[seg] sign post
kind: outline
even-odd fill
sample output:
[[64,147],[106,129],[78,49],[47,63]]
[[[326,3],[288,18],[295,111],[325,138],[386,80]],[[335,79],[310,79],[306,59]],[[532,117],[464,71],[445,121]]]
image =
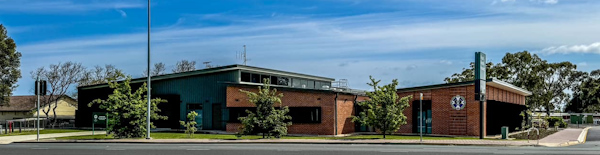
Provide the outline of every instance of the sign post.
[[104,112],[93,112],[93,116],[92,131],[92,135],[94,135],[95,131],[95,124],[105,124],[106,128],[108,127],[108,113]]
[[476,52],[475,55],[475,80],[474,78],[475,84],[475,100],[481,101],[480,102],[480,134],[479,138],[482,139],[484,138],[485,123],[484,119],[485,117],[484,112],[485,114],[484,106],[486,99],[485,93],[486,93],[486,56],[484,53],[480,52]]
[[422,144],[423,136],[422,134],[423,130],[423,121],[422,123],[423,118],[422,107],[423,93],[420,93],[420,106],[419,111],[420,109],[420,114],[419,119],[420,117],[419,124],[419,129],[420,137],[420,141]]
[[40,135],[39,128],[40,124],[39,119],[40,99],[40,95],[46,95],[47,89],[47,84],[45,80],[39,80],[39,76],[36,77],[35,88],[35,94],[37,98],[36,105],[37,109],[37,115],[36,124],[37,136],[36,140],[39,141],[39,133]]

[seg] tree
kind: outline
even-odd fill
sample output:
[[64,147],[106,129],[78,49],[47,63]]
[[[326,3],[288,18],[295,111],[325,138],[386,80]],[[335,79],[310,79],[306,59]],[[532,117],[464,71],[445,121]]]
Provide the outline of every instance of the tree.
[[[241,132],[246,135],[255,132],[262,133],[263,137],[267,136],[268,139],[270,136],[279,137],[287,134],[287,127],[291,125],[291,121],[292,117],[288,115],[289,109],[287,106],[282,107],[281,97],[283,97],[283,94],[278,94],[276,89],[271,90],[270,85],[269,79],[265,77],[263,86],[258,86],[258,93],[250,92],[251,91],[239,90],[248,96],[248,101],[256,106],[256,111],[254,112],[247,110],[248,116],[238,118],[242,123]],[[278,106],[279,108],[274,107]]]
[[600,69],[589,72],[589,74],[583,72],[582,78],[579,80],[578,85],[575,86],[573,90],[573,97],[567,105],[565,111],[576,112],[588,112],[592,113],[600,111]]
[[[147,90],[146,83],[145,83],[133,92],[130,85],[131,77],[127,77],[125,81],[120,82],[112,81],[108,83],[110,88],[114,89],[113,94],[109,95],[107,100],[95,99],[87,105],[91,107],[93,104],[98,104],[100,108],[106,110],[111,115],[108,127],[108,131],[114,134],[115,137],[120,138],[130,138],[143,137],[148,129],[146,129],[147,123],[146,119],[147,109],[147,96],[144,95]],[[161,103],[166,103],[166,100],[158,98],[151,99],[151,119],[156,120],[166,120],[168,116],[162,116],[157,113],[161,111],[157,106]],[[151,121],[151,127],[156,128]]]
[[[58,102],[61,97],[67,96],[67,95],[77,83],[81,80],[81,76],[85,69],[80,63],[68,62],[63,63],[52,64],[47,68],[41,67],[36,70],[31,72],[32,78],[35,79],[39,76],[40,79],[47,80],[48,88],[46,97],[40,99],[40,105],[46,108],[41,111],[46,115],[46,119],[51,121],[47,121],[49,126],[54,127],[57,122],[56,108],[58,107]],[[54,117],[50,118],[49,114],[51,111]]]
[[402,112],[409,106],[409,102],[413,96],[406,96],[399,99],[396,88],[398,84],[397,79],[394,79],[390,85],[379,86],[380,80],[375,80],[371,75],[370,77],[371,83],[368,83],[369,86],[373,87],[374,91],[365,93],[370,99],[357,103],[364,111],[359,114],[359,116],[352,116],[352,122],[358,122],[363,125],[372,126],[381,132],[385,140],[387,133],[392,133],[398,130],[402,125],[406,124],[407,117]]
[[[474,68],[475,63],[471,61],[470,66],[470,68],[463,68],[463,71],[460,73],[456,73],[444,79],[445,83],[456,83],[460,82],[473,81],[475,77],[474,76]],[[501,68],[500,64],[494,65],[493,63],[489,62],[487,63],[486,64],[486,78],[491,78],[495,77],[497,78],[506,76],[506,72],[502,72],[505,71]]]
[[112,65],[107,64],[104,67],[100,66],[95,66],[94,68],[84,72],[78,84],[79,86],[83,86],[100,84],[104,84],[110,82],[108,81],[120,80],[124,80],[126,77],[125,73],[121,70]]
[[177,62],[176,66],[175,67],[172,71],[174,73],[186,72],[190,71],[194,71],[195,69],[196,61],[180,60],[182,61]]
[[551,110],[554,109],[560,105],[566,104],[570,98],[570,94],[566,93],[565,90],[571,89],[575,86],[575,82],[571,80],[576,71],[576,65],[569,62],[562,62],[558,63],[554,63],[544,64],[543,69],[539,73],[541,78],[544,79],[544,86],[536,91],[536,93],[541,93],[541,103],[546,105],[541,105],[546,111],[547,116],[549,116]]
[[[152,77],[153,76],[161,75],[165,74],[166,68],[164,63],[160,62],[154,64],[154,68],[152,69],[150,73]],[[142,75],[146,77],[148,76],[147,74],[148,70],[146,69],[143,73]]]
[[[537,55],[524,51],[515,53],[507,53],[503,58],[501,63],[491,66],[492,63],[487,63],[487,78],[496,78],[507,82],[518,87],[524,88],[532,92],[532,95],[526,98],[527,107],[545,109],[548,114],[559,105],[565,104],[569,96],[565,91],[572,88],[574,85],[573,79],[577,77],[576,66],[569,62],[564,62],[550,63],[542,59]],[[473,80],[473,63],[471,63],[471,69],[464,69],[461,74],[456,73],[444,80],[449,83],[467,81]]]
[[187,114],[187,122],[183,121],[180,121],[180,124],[186,128],[185,133],[188,134],[188,138],[191,138],[197,130],[196,125],[197,125],[197,121],[196,123],[195,119],[198,114],[194,111],[191,111],[191,112]]
[[19,68],[20,66],[20,61],[21,53],[16,50],[16,44],[12,38],[7,35],[7,31],[4,26],[0,23],[0,106],[2,105],[9,104],[10,100],[10,96],[12,96],[12,91],[19,85],[15,85],[20,77],[21,79],[21,72]]

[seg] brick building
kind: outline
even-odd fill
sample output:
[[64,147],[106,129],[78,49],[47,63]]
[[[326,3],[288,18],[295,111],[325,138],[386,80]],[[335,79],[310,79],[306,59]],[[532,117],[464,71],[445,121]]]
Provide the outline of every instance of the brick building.
[[[475,100],[474,87],[474,81],[460,83],[444,84],[398,89],[398,94],[400,97],[407,96],[413,96],[410,106],[404,113],[408,118],[407,125],[402,126],[398,133],[419,133],[419,95],[423,92],[423,125],[421,128],[425,134],[442,135],[456,135],[479,136],[480,126],[480,102]],[[525,109],[525,97],[531,95],[531,92],[496,79],[488,79],[486,83],[486,88],[487,100],[484,104],[484,135],[496,135],[500,133],[502,126],[508,126],[510,131],[514,131],[516,127],[520,127],[522,118],[519,114]],[[451,102],[457,96],[463,98],[466,104],[461,107],[462,109],[454,107]]]
[[[293,124],[288,129],[288,134],[325,135],[337,135],[373,131],[372,128],[358,125],[351,122],[351,116],[357,115],[360,110],[355,103],[366,100],[364,92],[333,85],[335,79],[317,76],[249,66],[241,65],[230,65],[181,73],[162,75],[152,77],[152,96],[166,99],[168,103],[159,104],[161,115],[169,116],[168,120],[153,121],[157,127],[162,128],[181,129],[180,120],[186,120],[186,114],[193,110],[199,114],[196,120],[200,130],[221,130],[234,133],[238,131],[240,124],[238,118],[246,115],[245,110],[251,110],[255,108],[248,100],[247,96],[238,90],[257,91],[257,87],[262,85],[262,79],[269,78],[273,88],[284,94],[282,100],[283,106],[289,106]],[[408,119],[408,124],[402,126],[398,133],[418,133],[418,94],[424,93],[423,109],[425,118],[422,129],[428,134],[441,135],[456,135],[477,136],[479,132],[479,103],[474,100],[474,82],[469,82],[398,89],[398,94],[402,96],[413,95],[413,100],[404,112]],[[521,121],[519,114],[525,107],[525,97],[532,93],[498,80],[492,79],[487,82],[488,100],[486,114],[486,125],[488,134],[498,134],[501,126],[509,126],[512,131]],[[86,106],[94,99],[105,99],[113,92],[106,84],[78,87],[78,109],[76,113],[76,127],[91,127],[92,112],[104,112],[95,105],[91,107]],[[454,110],[450,103],[457,95],[466,102],[462,110]],[[138,78],[131,81],[132,88],[138,88],[145,82],[147,78]]]
[[[186,120],[186,114],[192,110],[199,114],[196,120],[200,130],[224,130],[230,132],[236,132],[240,124],[238,118],[246,114],[244,110],[253,108],[245,94],[238,90],[242,89],[256,91],[258,86],[262,85],[262,79],[269,78],[273,88],[284,94],[282,99],[284,106],[289,106],[293,125],[289,127],[289,134],[330,135],[352,133],[355,125],[350,121],[349,117],[354,114],[354,106],[356,101],[364,100],[363,92],[334,86],[334,79],[323,77],[242,65],[231,65],[180,73],[161,75],[152,77],[152,96],[166,99],[168,103],[159,104],[161,115],[168,116],[168,120],[153,121],[157,127],[162,128],[180,129],[179,120]],[[78,87],[79,98],[78,102],[79,108],[76,113],[76,127],[91,127],[92,112],[103,112],[97,105],[87,106],[93,99],[105,99],[113,92],[106,84]],[[146,81],[145,77],[131,80],[131,88],[138,88]]]

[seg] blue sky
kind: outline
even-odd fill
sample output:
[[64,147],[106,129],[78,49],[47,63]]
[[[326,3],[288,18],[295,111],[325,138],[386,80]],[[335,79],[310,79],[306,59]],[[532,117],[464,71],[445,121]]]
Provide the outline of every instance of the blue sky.
[[[165,62],[169,71],[178,60],[210,61],[215,65],[239,64],[242,60],[236,59],[236,53],[243,50],[242,45],[248,45],[249,65],[349,80],[351,88],[369,89],[366,83],[369,75],[387,82],[398,78],[401,87],[406,87],[442,83],[444,78],[467,67],[474,58],[474,52],[481,51],[488,55],[488,61],[498,63],[506,52],[531,51],[552,62],[570,61],[578,65],[579,70],[588,71],[600,68],[600,19],[600,1],[588,0],[387,0],[376,1],[356,0],[294,0],[282,1],[232,0],[206,1],[156,0],[151,3],[152,9],[152,62]],[[139,77],[145,68],[146,58],[146,1],[129,0],[125,1],[111,0],[0,0],[0,22],[6,26],[10,35],[17,43],[19,51],[23,54],[22,65],[23,78],[19,80],[15,96],[32,94],[33,81],[30,72],[36,68],[66,61],[80,62],[87,67],[112,63],[134,77]]]

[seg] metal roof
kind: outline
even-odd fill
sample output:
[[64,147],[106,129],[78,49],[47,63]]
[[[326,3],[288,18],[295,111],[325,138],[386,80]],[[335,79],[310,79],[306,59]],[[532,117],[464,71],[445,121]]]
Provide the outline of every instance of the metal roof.
[[[300,78],[315,80],[324,81],[334,81],[334,78],[323,77],[305,74],[283,71],[277,70],[258,67],[235,64],[233,65],[223,66],[204,69],[186,72],[166,74],[162,75],[154,76],[150,77],[152,81],[181,78],[186,77],[206,74],[222,72],[228,71],[239,70],[246,71],[263,73],[268,74],[275,74],[285,76]],[[106,87],[109,85],[105,83],[103,84],[92,85],[86,86],[82,86],[78,88],[85,89],[90,89]],[[141,78],[136,78],[131,80],[131,83],[138,83],[147,81],[146,76]]]
[[[513,85],[495,78],[491,78],[493,79],[487,79],[486,81],[486,85],[491,86],[511,92],[526,96],[529,96],[533,94],[531,92],[527,90]],[[476,83],[473,81],[465,81],[467,82],[450,83],[433,85],[404,88],[397,89],[397,91],[402,92],[418,91],[425,90],[438,89],[442,88],[457,87],[462,86],[473,85]]]

